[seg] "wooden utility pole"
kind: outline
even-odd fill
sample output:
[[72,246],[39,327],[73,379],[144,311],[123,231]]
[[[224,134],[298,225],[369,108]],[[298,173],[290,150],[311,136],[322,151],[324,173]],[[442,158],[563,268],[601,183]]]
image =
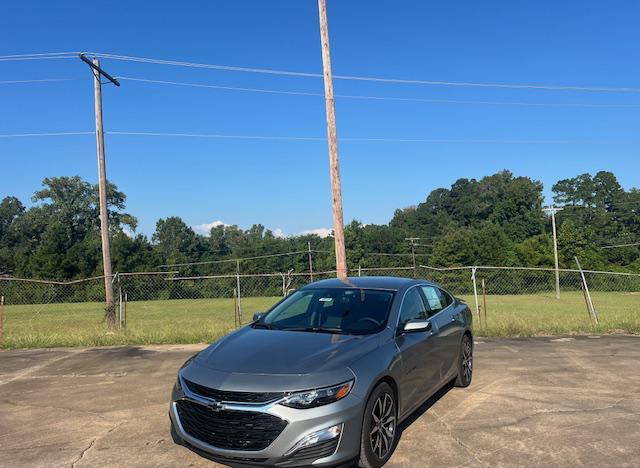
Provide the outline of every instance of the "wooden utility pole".
[[94,93],[95,115],[98,168],[99,206],[101,238],[105,294],[106,316],[107,323],[112,326],[116,324],[116,316],[114,304],[110,250],[109,225],[107,201],[106,174],[102,110],[101,77],[104,76],[110,81],[118,86],[118,81],[105,72],[100,67],[99,61],[95,56],[91,62],[81,53],[80,58],[90,66],[94,80]]
[[312,253],[310,241],[308,241],[308,258],[309,266],[310,282],[313,282],[313,270]]
[[552,226],[553,241],[554,251],[555,273],[555,282],[556,298],[559,299],[560,297],[559,269],[557,238],[556,223],[555,216],[556,212],[561,210],[563,208],[556,208],[554,205],[549,207],[544,210],[551,212]]
[[324,79],[328,141],[329,150],[330,172],[332,195],[332,201],[334,228],[334,237],[336,260],[336,268],[337,278],[346,279],[347,275],[346,253],[345,248],[342,199],[338,153],[337,134],[336,128],[334,94],[332,76],[328,27],[326,4],[326,0],[318,0]]
[[417,273],[416,270],[416,264],[415,245],[415,241],[419,240],[421,238],[416,237],[412,237],[410,238],[405,238],[405,240],[410,242],[411,246],[411,251],[413,270],[413,277],[415,278]]

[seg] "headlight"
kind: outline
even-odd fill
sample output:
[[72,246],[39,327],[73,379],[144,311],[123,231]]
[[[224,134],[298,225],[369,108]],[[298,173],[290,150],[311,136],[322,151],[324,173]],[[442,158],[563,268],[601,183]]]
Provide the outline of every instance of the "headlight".
[[311,390],[292,394],[285,399],[281,404],[290,407],[300,409],[312,408],[335,402],[347,396],[351,389],[354,381],[353,380],[334,386]]

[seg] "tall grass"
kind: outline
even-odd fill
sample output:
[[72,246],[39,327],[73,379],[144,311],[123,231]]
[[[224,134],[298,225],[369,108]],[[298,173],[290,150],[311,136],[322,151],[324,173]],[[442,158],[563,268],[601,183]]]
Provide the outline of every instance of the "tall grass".
[[[127,326],[123,329],[109,329],[103,320],[104,308],[101,302],[67,303],[5,306],[6,316],[2,348],[13,348],[122,345],[130,344],[208,343],[234,329],[233,299],[185,299],[174,300],[130,301],[127,306]],[[474,313],[474,327],[477,335],[500,337],[617,333],[640,333],[640,294],[617,292],[595,292],[593,298],[601,322],[597,326],[591,321],[581,292],[563,292],[559,301],[553,294],[489,295],[486,299],[486,311],[481,309],[481,321],[476,320],[474,296],[462,296]],[[250,321],[254,312],[267,310],[280,297],[246,297],[242,301],[245,323]],[[479,295],[479,304],[483,307],[483,297]]]

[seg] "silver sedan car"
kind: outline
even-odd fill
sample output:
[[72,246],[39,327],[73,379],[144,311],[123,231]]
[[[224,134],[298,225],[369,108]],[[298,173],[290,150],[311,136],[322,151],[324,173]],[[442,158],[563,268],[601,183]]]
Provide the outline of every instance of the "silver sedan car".
[[175,441],[211,459],[230,465],[277,466],[334,466],[358,464],[363,467],[380,467],[390,459],[398,439],[397,425],[444,385],[455,380],[456,386],[467,387],[472,379],[473,342],[469,307],[440,286],[423,280],[387,277],[358,277],[345,280],[333,279],[315,282],[290,294],[265,313],[257,313],[252,323],[220,339],[186,362],[179,371],[170,402],[171,432]]

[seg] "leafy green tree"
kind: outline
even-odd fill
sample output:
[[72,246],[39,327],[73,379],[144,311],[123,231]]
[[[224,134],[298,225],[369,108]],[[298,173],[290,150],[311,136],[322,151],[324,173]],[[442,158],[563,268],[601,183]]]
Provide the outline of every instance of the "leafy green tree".
[[512,242],[500,227],[490,223],[486,223],[478,228],[466,228],[458,229],[441,238],[436,244],[431,259],[431,266],[453,266],[486,265],[507,266],[517,264]]

